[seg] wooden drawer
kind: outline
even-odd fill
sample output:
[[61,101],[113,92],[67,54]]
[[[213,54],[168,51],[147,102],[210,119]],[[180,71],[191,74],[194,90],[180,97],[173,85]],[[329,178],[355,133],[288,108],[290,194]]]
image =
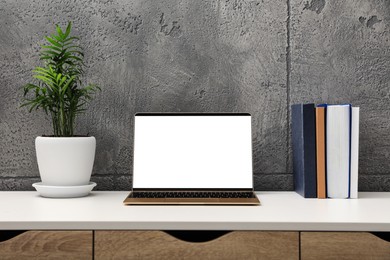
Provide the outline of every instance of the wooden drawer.
[[299,232],[270,232],[248,231],[237,231],[231,232],[210,241],[202,242],[190,242],[184,241],[162,231],[95,231],[95,260],[106,259],[241,259],[298,259],[299,255]]
[[390,243],[370,233],[362,232],[301,232],[301,252],[302,260],[317,259],[349,259],[353,260],[360,259],[369,259],[371,260],[378,259],[390,260]]
[[[92,231],[27,231],[8,240],[0,242],[0,259],[21,259],[19,260],[28,259],[92,259]],[[8,232],[6,231],[0,231],[1,232]]]

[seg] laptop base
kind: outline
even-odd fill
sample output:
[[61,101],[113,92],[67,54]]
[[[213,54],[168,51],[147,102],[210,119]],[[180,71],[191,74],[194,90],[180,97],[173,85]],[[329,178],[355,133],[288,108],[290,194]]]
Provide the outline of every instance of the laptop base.
[[252,198],[134,198],[130,192],[129,196],[122,202],[126,205],[260,205],[260,202],[255,193]]

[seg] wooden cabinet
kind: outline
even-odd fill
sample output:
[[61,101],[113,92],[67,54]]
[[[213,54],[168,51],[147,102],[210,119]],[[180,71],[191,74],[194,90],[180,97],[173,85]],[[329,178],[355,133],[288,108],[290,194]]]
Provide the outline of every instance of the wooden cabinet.
[[229,232],[217,231],[173,231],[169,232],[157,231],[96,231],[93,241],[93,231],[28,231],[0,242],[0,259],[90,259],[102,260],[109,259],[272,259],[299,259],[300,254],[302,260],[333,259],[342,260],[354,259],[390,260],[390,243],[368,232],[273,232],[251,231],[233,231]]
[[364,232],[301,232],[301,260],[333,259],[348,260],[364,259],[377,260],[381,259],[386,260],[390,260],[390,242],[384,240],[370,233]]
[[[75,259],[92,259],[92,248],[93,240],[92,231],[27,231],[5,241],[0,242],[0,259],[4,260],[7,259],[16,259],[20,260],[27,259]],[[6,231],[0,231],[1,232],[8,232]]]
[[161,231],[95,231],[95,260],[110,259],[299,259],[299,232],[271,232],[249,231],[234,231],[223,235],[210,241],[200,242],[188,242]]

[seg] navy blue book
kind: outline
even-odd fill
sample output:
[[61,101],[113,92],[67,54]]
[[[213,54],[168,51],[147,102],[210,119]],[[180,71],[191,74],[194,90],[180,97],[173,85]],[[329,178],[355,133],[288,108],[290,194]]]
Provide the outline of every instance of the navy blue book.
[[317,198],[317,187],[316,164],[316,135],[315,112],[315,104],[294,104],[292,107],[292,139],[293,161],[293,167],[295,191],[306,198]]

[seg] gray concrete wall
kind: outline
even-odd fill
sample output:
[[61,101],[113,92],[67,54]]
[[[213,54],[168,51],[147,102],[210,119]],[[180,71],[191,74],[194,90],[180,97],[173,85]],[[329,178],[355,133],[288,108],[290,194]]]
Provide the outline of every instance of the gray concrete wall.
[[390,0],[311,0],[307,1],[289,0],[263,0],[251,1],[229,0],[220,1],[162,0],[106,1],[90,0],[86,1],[0,0],[0,190],[32,190],[31,184],[40,180],[35,157],[34,138],[39,135],[52,133],[50,123],[42,112],[28,113],[27,109],[19,108],[22,95],[21,86],[30,81],[33,67],[39,64],[38,55],[43,36],[53,32],[54,24],[58,23],[64,26],[71,19],[74,23],[74,34],[79,35],[86,54],[86,81],[100,84],[102,90],[90,104],[88,112],[77,120],[77,131],[81,134],[89,133],[97,138],[97,151],[92,180],[97,182],[99,190],[128,190],[131,186],[133,113],[141,111],[179,111],[248,112],[253,113],[255,189],[260,190],[293,190],[290,133],[290,104],[300,102],[349,102],[361,107],[361,132],[359,189],[367,191],[390,191],[390,137],[389,133],[390,67]]

